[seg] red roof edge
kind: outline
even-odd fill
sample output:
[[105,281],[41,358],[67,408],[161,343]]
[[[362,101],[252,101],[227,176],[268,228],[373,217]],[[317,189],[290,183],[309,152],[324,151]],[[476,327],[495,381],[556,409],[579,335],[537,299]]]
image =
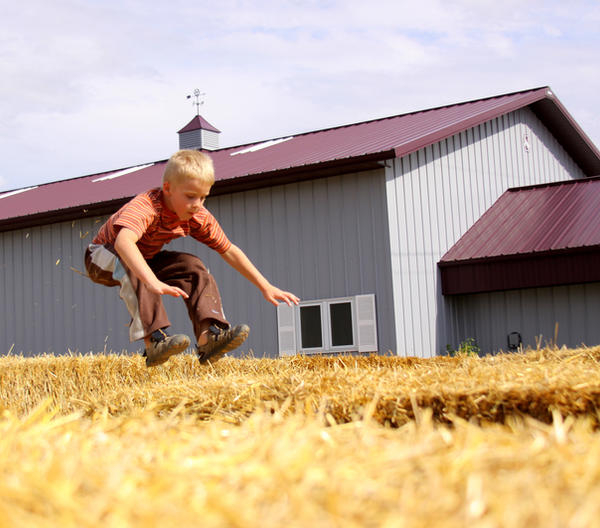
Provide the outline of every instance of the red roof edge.
[[[539,101],[547,97],[548,87],[542,87],[526,92],[520,97],[512,100],[486,112],[478,114],[468,119],[462,120],[459,123],[440,128],[428,135],[417,139],[394,150],[397,157],[401,157],[431,145],[443,139],[505,114]],[[492,97],[486,99],[498,99],[518,94],[519,92],[504,95]],[[485,99],[477,99],[454,105],[448,105],[453,106],[465,105],[474,102],[480,101]]]
[[313,164],[282,169],[232,178],[225,180],[216,180],[210,196],[262,188],[273,184],[273,180],[276,180],[278,185],[353,173],[363,172],[382,168],[381,162],[394,158],[394,150],[387,150],[344,159],[339,159]]
[[218,133],[222,132],[207,121],[201,116],[197,115],[185,126],[180,130],[179,129],[178,134],[190,131],[202,129]]
[[500,257],[474,260],[467,262],[439,262],[443,295],[460,295],[530,288],[556,286],[594,282],[600,282],[600,246],[573,248],[522,255],[505,255]]
[[[526,91],[519,98],[500,105],[495,108],[452,125],[438,129],[430,134],[403,145],[395,150],[396,156],[400,157],[410,154],[469,128],[490,120],[528,105],[536,115],[560,143],[588,177],[600,175],[600,151],[581,128],[548,86]],[[492,99],[515,95],[521,92],[517,92],[488,98]],[[463,105],[480,100],[480,99],[458,104]]]
[[[210,195],[215,196],[265,187],[272,185],[273,178],[277,180],[278,184],[284,184],[351,173],[357,173],[381,168],[380,162],[393,158],[393,151],[389,150],[341,160],[336,160],[303,166],[276,170],[265,173],[247,175],[225,180],[216,180]],[[0,232],[10,231],[39,225],[44,222],[50,223],[68,221],[75,219],[112,214],[131,199],[134,195],[122,197],[109,201],[80,205],[69,208],[47,211],[4,219],[0,219]]]
[[595,176],[600,175],[600,151],[594,144],[559,100],[549,88],[546,97],[532,104],[531,109],[560,143],[567,152],[575,161],[587,176]]
[[124,204],[131,200],[132,196],[129,196],[113,200],[86,205],[79,205],[67,208],[48,211],[0,220],[0,233],[3,232],[38,226],[47,223],[53,223],[70,221],[90,217],[106,215],[114,213]]

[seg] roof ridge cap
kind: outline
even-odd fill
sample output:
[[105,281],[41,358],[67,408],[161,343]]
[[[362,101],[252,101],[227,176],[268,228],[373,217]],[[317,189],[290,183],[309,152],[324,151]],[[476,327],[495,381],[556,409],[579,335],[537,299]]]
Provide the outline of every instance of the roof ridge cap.
[[222,151],[230,149],[238,149],[270,141],[274,141],[290,137],[296,137],[356,126],[408,116],[438,110],[445,108],[455,107],[477,102],[523,94],[523,95],[542,90],[551,90],[548,85],[538,87],[484,97],[476,98],[455,103],[450,103],[443,105],[397,114],[355,122],[331,126],[323,128],[296,133],[285,134],[285,135],[254,141],[216,149],[214,151]]

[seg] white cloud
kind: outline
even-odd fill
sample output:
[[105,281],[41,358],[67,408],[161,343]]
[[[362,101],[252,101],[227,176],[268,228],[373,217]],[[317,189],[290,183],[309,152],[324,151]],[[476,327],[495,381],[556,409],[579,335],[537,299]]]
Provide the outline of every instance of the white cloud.
[[196,87],[207,93],[201,113],[223,132],[220,144],[240,144],[548,84],[591,137],[600,144],[600,121],[596,101],[600,83],[598,67],[600,8],[596,1],[563,2],[535,0],[529,2],[477,0],[440,1],[356,0],[249,0],[146,2],[139,0],[94,2],[90,0],[33,1],[9,5],[0,23],[0,75],[9,82],[0,83],[0,190],[148,162],[167,157],[177,146],[176,131],[194,116],[194,108],[184,97]]

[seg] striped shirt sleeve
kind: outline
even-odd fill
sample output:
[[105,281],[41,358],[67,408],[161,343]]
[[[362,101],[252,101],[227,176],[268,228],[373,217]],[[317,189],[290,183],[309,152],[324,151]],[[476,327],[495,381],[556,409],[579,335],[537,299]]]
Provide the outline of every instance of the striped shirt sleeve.
[[222,254],[229,250],[232,244],[216,219],[208,210],[204,209],[201,216],[197,215],[194,219],[195,220],[191,225],[191,229],[190,233],[192,237],[198,241],[203,243],[219,253]]
[[146,194],[141,194],[134,198],[120,210],[118,215],[113,222],[115,226],[125,227],[133,231],[140,239],[144,234],[156,218],[157,213],[153,205],[151,198]]

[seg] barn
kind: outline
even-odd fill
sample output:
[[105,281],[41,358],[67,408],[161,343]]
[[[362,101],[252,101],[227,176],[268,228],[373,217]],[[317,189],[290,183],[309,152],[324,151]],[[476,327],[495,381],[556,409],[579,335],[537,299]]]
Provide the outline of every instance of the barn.
[[[425,357],[441,354],[467,340],[475,341],[483,353],[535,345],[540,339],[553,340],[559,327],[558,341],[569,346],[600,343],[600,327],[592,321],[600,300],[599,252],[600,228],[591,213],[599,195],[600,153],[548,87],[541,87],[363,122],[219,149],[219,130],[198,115],[179,132],[180,147],[205,149],[214,160],[217,179],[207,205],[236,245],[240,246],[271,282],[302,297],[300,307],[270,306],[255,288],[227,266],[217,254],[187,238],[175,240],[170,247],[199,254],[218,281],[229,321],[249,323],[252,333],[239,354],[273,357],[303,353],[375,352]],[[159,185],[166,159],[136,166],[0,193],[0,354],[24,354],[118,351],[136,352],[142,345],[128,343],[128,315],[115,290],[94,285],[83,274],[83,252],[105,218],[137,193]],[[192,333],[183,302],[165,299],[175,330]]]

